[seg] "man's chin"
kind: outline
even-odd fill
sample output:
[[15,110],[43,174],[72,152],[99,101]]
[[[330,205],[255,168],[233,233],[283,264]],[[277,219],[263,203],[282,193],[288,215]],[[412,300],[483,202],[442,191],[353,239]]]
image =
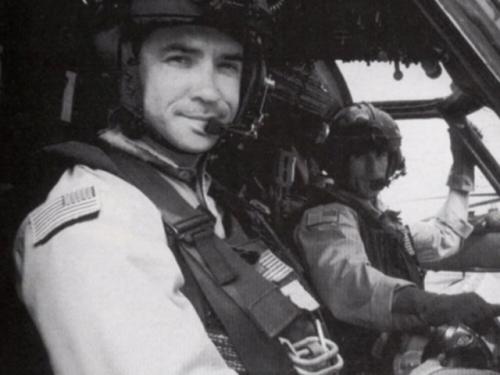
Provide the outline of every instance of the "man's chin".
[[204,132],[195,133],[191,142],[185,141],[182,148],[187,152],[194,153],[202,153],[207,152],[213,148],[218,141],[219,137],[214,135],[208,134]]

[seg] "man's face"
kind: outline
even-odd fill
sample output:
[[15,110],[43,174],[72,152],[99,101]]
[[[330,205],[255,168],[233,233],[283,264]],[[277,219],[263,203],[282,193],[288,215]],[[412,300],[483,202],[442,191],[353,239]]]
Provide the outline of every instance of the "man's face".
[[351,155],[349,161],[349,189],[362,198],[372,200],[376,198],[385,185],[389,159],[387,152],[370,151],[360,155]]
[[233,120],[238,110],[242,67],[243,50],[241,44],[227,35],[215,29],[203,26],[186,25],[156,29],[144,42],[140,52],[140,75],[142,86],[144,115],[148,127],[171,145],[182,151],[190,153],[200,153],[208,151],[218,141],[218,136],[206,133],[208,121],[215,120],[227,125]]

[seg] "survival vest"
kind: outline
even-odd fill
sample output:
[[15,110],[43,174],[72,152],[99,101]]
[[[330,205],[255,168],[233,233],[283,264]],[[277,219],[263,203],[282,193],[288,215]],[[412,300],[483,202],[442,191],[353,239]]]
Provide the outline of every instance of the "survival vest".
[[[305,209],[328,203],[337,202],[347,205],[356,211],[359,219],[360,235],[363,242],[368,259],[373,266],[387,275],[411,281],[422,288],[423,278],[415,257],[410,235],[406,227],[402,225],[396,213],[388,211],[380,215],[369,209],[348,193],[331,188],[325,188],[309,187],[307,202]],[[334,334],[334,338],[342,349],[346,362],[346,373],[362,373],[369,374],[392,373],[392,360],[394,356],[400,349],[400,336],[396,333],[391,334],[381,333],[375,330],[357,326],[337,320],[331,314],[326,316],[330,331]]]
[[337,202],[347,205],[357,212],[359,219],[360,233],[368,259],[373,266],[387,275],[411,281],[422,288],[423,280],[416,258],[410,233],[402,223],[396,212],[388,210],[381,214],[376,213],[368,208],[364,204],[347,193],[332,188],[328,189],[321,189],[312,187],[308,193],[310,197],[307,207],[328,203]]
[[76,164],[81,164],[115,174],[138,188],[154,203],[161,212],[169,243],[180,265],[186,280],[183,292],[192,303],[204,323],[208,334],[230,367],[243,374],[333,374],[338,372],[343,364],[336,345],[324,336],[316,301],[306,289],[300,277],[286,261],[272,251],[263,240],[248,237],[234,219],[228,240],[219,239],[214,232],[214,217],[202,207],[192,208],[152,166],[129,155],[112,149],[103,149],[87,144],[71,142],[46,148],[47,158],[60,174],[67,168]]

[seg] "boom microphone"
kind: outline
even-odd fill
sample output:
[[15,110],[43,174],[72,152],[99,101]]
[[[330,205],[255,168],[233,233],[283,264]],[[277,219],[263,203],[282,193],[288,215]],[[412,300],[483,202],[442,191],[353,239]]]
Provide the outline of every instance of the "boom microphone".
[[207,124],[206,128],[205,129],[206,133],[213,135],[220,135],[224,133],[228,128],[228,125],[224,124],[216,119],[210,119]]

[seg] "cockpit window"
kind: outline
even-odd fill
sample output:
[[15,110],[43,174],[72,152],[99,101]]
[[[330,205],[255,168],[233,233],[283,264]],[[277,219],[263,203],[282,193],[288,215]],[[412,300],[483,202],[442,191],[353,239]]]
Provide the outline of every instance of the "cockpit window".
[[[500,162],[500,119],[494,111],[487,107],[484,107],[467,116],[468,120],[472,122],[479,130],[482,135],[482,142],[497,161]],[[476,187],[476,195],[496,195],[493,188],[482,174],[477,170]]]
[[438,207],[444,202],[448,192],[446,181],[452,160],[449,148],[449,140],[446,122],[440,118],[429,119],[397,120],[402,136],[402,151],[406,161],[407,175],[397,179],[386,189],[381,194],[382,200],[393,209],[401,211],[403,217],[406,222],[415,222],[435,215]]
[[[436,209],[442,205],[447,195],[448,189],[445,183],[452,161],[451,154],[449,148],[448,126],[442,118],[429,119],[401,120],[398,121],[403,137],[402,150],[405,157],[408,171],[407,175],[395,181],[382,195],[383,201],[388,203],[391,207],[402,211],[402,214],[406,221],[412,222],[430,217],[436,214]],[[482,135],[482,141],[497,161],[500,161],[500,120],[494,111],[485,107],[466,117],[479,129]],[[470,198],[471,209],[476,214],[484,214],[490,209],[500,207],[498,195],[479,168],[475,168],[475,189]]]
[[492,71],[499,80],[500,78],[500,2],[497,0],[478,0],[474,1],[466,0],[439,0],[438,2],[452,19],[456,26],[463,34],[469,43]]
[[500,119],[494,111],[487,107],[479,109],[466,117],[478,128],[482,135],[482,141],[497,161],[500,161]]
[[368,66],[366,62],[350,62],[346,63],[338,62],[337,63],[349,87],[352,97],[354,101],[376,101],[399,100],[411,100],[430,99],[449,96],[452,92],[451,87],[451,79],[443,68],[441,75],[436,79],[432,79],[428,77],[420,66],[413,64],[407,67],[403,65],[400,67],[403,79],[399,80],[394,79],[395,67],[393,63],[385,62],[372,62]]

